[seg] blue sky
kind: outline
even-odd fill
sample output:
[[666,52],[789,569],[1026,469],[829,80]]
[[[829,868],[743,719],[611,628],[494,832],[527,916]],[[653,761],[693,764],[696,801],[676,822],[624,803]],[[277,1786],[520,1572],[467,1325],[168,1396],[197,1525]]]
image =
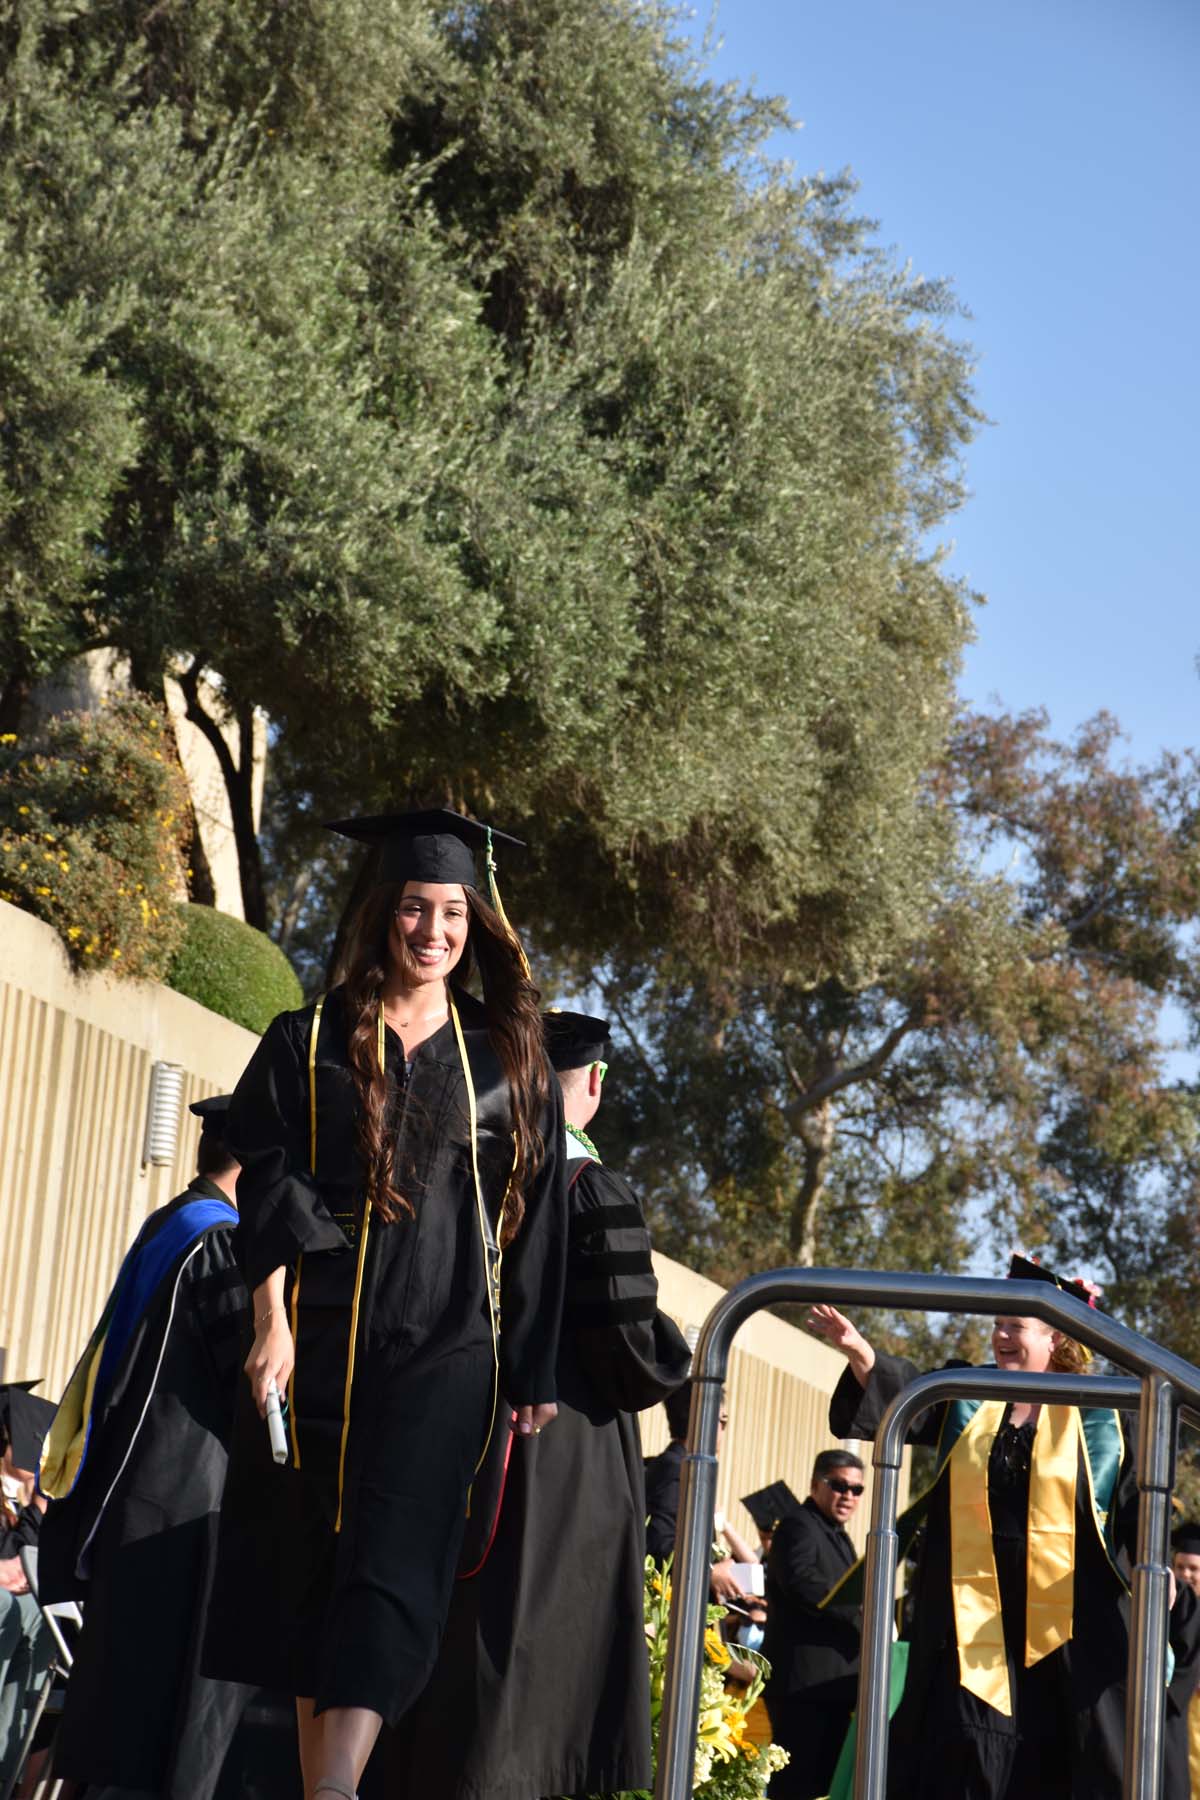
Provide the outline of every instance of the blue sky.
[[1045,707],[1063,736],[1101,707],[1114,712],[1130,735],[1128,754],[1139,762],[1200,742],[1200,581],[1197,428],[1200,417],[1200,135],[1195,124],[1200,83],[1200,6],[1189,0],[834,0],[723,0],[710,73],[783,95],[803,126],[771,145],[805,174],[851,167],[860,181],[859,211],[880,221],[878,238],[924,275],[949,277],[973,317],[960,328],[978,351],[977,399],[994,423],[975,442],[966,465],[973,498],[953,522],[953,568],[987,596],[961,683],[968,700]]

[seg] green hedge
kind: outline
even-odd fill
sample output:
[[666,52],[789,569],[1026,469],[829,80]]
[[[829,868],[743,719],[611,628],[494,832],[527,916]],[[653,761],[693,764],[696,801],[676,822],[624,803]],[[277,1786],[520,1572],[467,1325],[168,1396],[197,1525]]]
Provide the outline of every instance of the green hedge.
[[165,977],[168,986],[231,1020],[261,1034],[277,1014],[304,1004],[300,982],[283,952],[266,935],[238,919],[207,906],[188,904],[178,908],[184,920],[184,936]]

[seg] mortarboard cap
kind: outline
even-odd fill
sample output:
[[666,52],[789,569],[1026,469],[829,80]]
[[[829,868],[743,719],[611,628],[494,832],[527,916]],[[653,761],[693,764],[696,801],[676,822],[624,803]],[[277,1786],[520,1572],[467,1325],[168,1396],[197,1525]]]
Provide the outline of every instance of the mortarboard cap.
[[1029,1279],[1047,1282],[1055,1286],[1061,1291],[1094,1308],[1097,1290],[1090,1288],[1085,1282],[1059,1276],[1035,1260],[1013,1253],[1007,1275],[1007,1279]]
[[585,1014],[554,1008],[542,1015],[547,1053],[552,1066],[558,1072],[564,1072],[607,1059],[609,1051],[608,1022]]
[[1200,1554],[1200,1524],[1192,1522],[1182,1522],[1171,1535],[1171,1550],[1190,1554]]
[[524,848],[523,841],[445,808],[377,815],[329,822],[328,828],[342,836],[375,846],[380,854],[376,879],[384,883],[398,883],[410,880],[477,888],[476,852],[489,853],[493,842]]
[[227,1120],[232,1096],[227,1094],[210,1096],[190,1104],[189,1111],[202,1120],[202,1135],[214,1141],[225,1143]]
[[0,1385],[0,1423],[11,1447],[11,1459],[15,1468],[28,1472],[37,1471],[39,1464],[43,1440],[57,1409],[55,1405],[31,1392],[40,1382],[36,1380]]
[[773,1530],[780,1520],[801,1510],[801,1504],[785,1481],[776,1481],[765,1488],[742,1498],[741,1503],[749,1513],[760,1531]]

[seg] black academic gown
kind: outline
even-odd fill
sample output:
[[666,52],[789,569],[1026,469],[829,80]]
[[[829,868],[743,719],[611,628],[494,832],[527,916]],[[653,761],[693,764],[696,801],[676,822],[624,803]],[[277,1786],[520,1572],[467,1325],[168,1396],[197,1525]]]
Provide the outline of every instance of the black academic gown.
[[[101,1415],[94,1420],[87,1459],[73,1492],[48,1506],[39,1536],[39,1586],[43,1600],[82,1599],[85,1618],[55,1742],[55,1774],[82,1782],[151,1792],[165,1800],[210,1800],[248,1693],[232,1684],[206,1679],[197,1668],[215,1556],[217,1521],[249,1299],[232,1251],[232,1226],[207,1230],[159,1283],[121,1361]],[[224,1199],[217,1185],[199,1176],[189,1190],[149,1217],[138,1242],[148,1242],[178,1207],[197,1198]],[[79,1557],[86,1544],[88,1574],[81,1579]]]
[[820,1601],[856,1560],[854,1545],[841,1524],[825,1515],[809,1497],[796,1512],[779,1521],[767,1563],[765,1588],[768,1607],[763,1652],[772,1668],[764,1693],[774,1740],[790,1753],[791,1763],[771,1779],[772,1800],[812,1800],[827,1793],[856,1700],[860,1634],[858,1605],[820,1607]]
[[[350,1070],[341,989],[326,997],[316,1054],[317,1164],[312,1172],[308,1063],[314,1008],[279,1016],[268,1030],[234,1093],[227,1130],[240,1162],[241,1255],[251,1290],[279,1265],[287,1267],[296,1334],[291,1463],[273,1464],[266,1429],[242,1383],[222,1515],[218,1573],[205,1662],[213,1672],[314,1699],[317,1708],[362,1705],[396,1722],[426,1685],[448,1609],[472,1477],[494,1417],[494,1356],[471,1151],[467,1087],[451,1021],[418,1048],[407,1072],[399,1037],[385,1034],[397,1185],[415,1211],[390,1225],[371,1217],[363,1250],[363,1178],[356,1140],[357,1096]],[[499,1361],[501,1391],[513,1406],[553,1401],[566,1252],[565,1162],[558,1086],[550,1077],[553,1098],[543,1122],[544,1160],[525,1192],[525,1221],[503,1259]],[[508,1088],[478,1001],[456,994],[478,1105],[478,1156],[485,1206],[497,1221],[513,1163]]]
[[647,1513],[647,1551],[658,1564],[663,1564],[674,1556],[680,1498],[682,1469],[687,1444],[680,1440],[673,1440],[656,1456],[645,1463],[645,1478]]
[[[1076,1490],[1076,1557],[1072,1640],[1028,1671],[1023,1666],[1024,1551],[1022,1543],[993,1537],[1004,1612],[1014,1713],[1008,1718],[960,1685],[951,1593],[948,1467],[932,1490],[914,1592],[912,1638],[904,1697],[891,1724],[887,1793],[891,1800],[1121,1800],[1128,1623],[1128,1588],[1112,1566],[1098,1537],[1082,1455]],[[872,1438],[891,1399],[921,1372],[906,1360],[878,1353],[865,1391],[846,1369],[830,1402],[830,1429],[838,1438]],[[1121,1567],[1128,1568],[1136,1540],[1137,1490],[1131,1455],[1126,1447],[1113,1499],[1113,1538]],[[941,1428],[942,1407],[921,1415],[909,1435],[912,1443],[935,1444]],[[1026,1499],[1011,1508],[1018,1519]]]
[[480,1573],[457,1584],[444,1642],[431,1683],[397,1737],[387,1791],[459,1800],[518,1800],[648,1789],[652,1780],[648,1665],[644,1631],[645,1505],[639,1436],[633,1413],[662,1399],[687,1376],[690,1351],[675,1325],[658,1313],[649,1238],[637,1200],[623,1177],[593,1162],[572,1162],[568,1287],[559,1373],[559,1416],[537,1441],[516,1444],[494,1546]]

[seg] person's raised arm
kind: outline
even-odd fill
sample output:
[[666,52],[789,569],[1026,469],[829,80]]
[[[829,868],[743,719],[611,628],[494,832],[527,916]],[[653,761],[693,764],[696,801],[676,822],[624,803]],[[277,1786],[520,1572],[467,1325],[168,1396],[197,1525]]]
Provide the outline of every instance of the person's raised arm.
[[807,1322],[809,1329],[846,1357],[850,1370],[861,1387],[865,1388],[876,1361],[876,1353],[868,1341],[847,1317],[830,1304],[820,1303],[812,1307]]

